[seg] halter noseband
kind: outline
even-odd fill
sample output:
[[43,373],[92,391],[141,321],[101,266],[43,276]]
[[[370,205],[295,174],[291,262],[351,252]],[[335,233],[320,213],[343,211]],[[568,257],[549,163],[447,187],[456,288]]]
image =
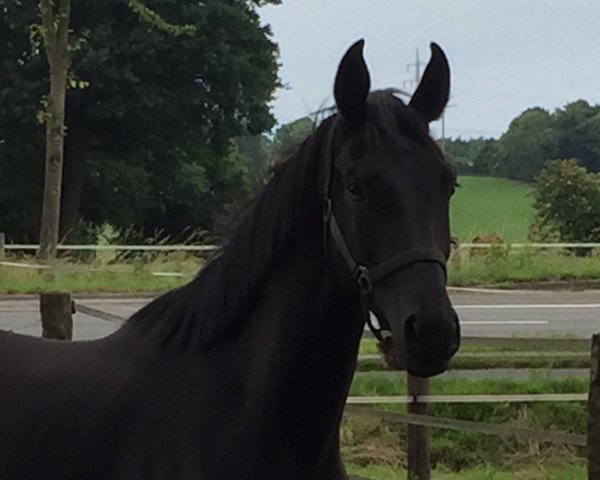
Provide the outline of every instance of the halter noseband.
[[416,263],[429,262],[439,264],[443,271],[446,278],[447,276],[446,258],[438,248],[417,248],[398,253],[370,268],[357,262],[352,255],[340,229],[334,212],[331,191],[332,179],[335,166],[332,143],[334,134],[332,129],[328,144],[326,159],[326,175],[324,189],[323,218],[325,247],[327,247],[327,235],[330,234],[336,246],[349,268],[360,289],[361,299],[361,309],[365,321],[374,335],[380,342],[391,336],[391,329],[386,319],[378,319],[380,325],[378,329],[373,323],[370,314],[369,298],[374,286],[389,275]]

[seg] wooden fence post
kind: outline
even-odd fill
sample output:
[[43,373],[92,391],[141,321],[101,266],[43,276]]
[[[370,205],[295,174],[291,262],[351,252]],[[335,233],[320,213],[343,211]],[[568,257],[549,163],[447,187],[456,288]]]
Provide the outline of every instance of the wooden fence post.
[[592,336],[590,386],[588,400],[588,421],[587,444],[588,480],[600,480],[600,334]]
[[4,233],[0,233],[0,260],[4,260],[5,258],[5,235]]
[[40,309],[42,325],[43,330],[42,335],[44,338],[48,338],[64,340],[72,340],[73,322],[72,316],[73,312],[73,307],[69,293],[48,293],[40,295]]
[[[430,467],[428,428],[425,426],[408,424],[408,480],[430,480],[431,476]],[[409,396],[425,395],[429,395],[429,380],[426,378],[416,377],[407,373],[407,388]],[[408,404],[408,414],[414,414],[427,415],[427,403],[412,402]]]

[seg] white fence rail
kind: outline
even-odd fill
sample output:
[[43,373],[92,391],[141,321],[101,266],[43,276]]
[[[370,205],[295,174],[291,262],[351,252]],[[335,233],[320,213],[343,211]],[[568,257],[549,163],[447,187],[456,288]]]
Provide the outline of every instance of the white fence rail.
[[[167,245],[61,245],[56,246],[58,250],[65,251],[146,251],[154,252],[173,251],[203,252],[211,252],[219,249],[219,245],[185,245],[181,244]],[[600,243],[514,243],[510,244],[474,243],[463,243],[458,246],[459,249],[488,249],[495,245],[503,246],[513,249],[587,249],[600,248]],[[7,251],[11,250],[24,251],[35,251],[40,247],[35,244],[6,244],[2,247]]]
[[[58,245],[57,249],[63,251],[153,251],[157,252],[166,251],[188,251],[205,252],[217,250],[219,247],[215,245],[183,245],[179,244],[177,245]],[[36,251],[40,246],[33,244],[4,244],[4,250]]]
[[587,249],[592,248],[600,248],[600,243],[460,243],[458,246],[459,249],[466,248],[478,248],[483,249],[490,248],[493,246],[507,247],[513,249],[555,249],[578,248],[583,248]]

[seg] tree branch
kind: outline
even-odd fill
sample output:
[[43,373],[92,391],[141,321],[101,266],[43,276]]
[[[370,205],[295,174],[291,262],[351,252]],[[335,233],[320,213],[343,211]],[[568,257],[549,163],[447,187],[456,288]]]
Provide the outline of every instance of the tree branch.
[[66,45],[68,41],[69,25],[70,14],[71,0],[56,0],[59,1],[58,18],[58,26],[57,41],[62,45]]
[[56,34],[54,19],[53,0],[40,0],[39,4],[39,8],[41,16],[42,24],[42,33],[47,50],[48,49],[52,50],[54,41]]
[[174,36],[185,35],[194,35],[196,31],[195,25],[175,25],[170,23],[165,20],[156,12],[148,7],[140,0],[126,0],[130,8],[133,12],[137,13],[140,19],[141,20],[151,25],[164,32]]

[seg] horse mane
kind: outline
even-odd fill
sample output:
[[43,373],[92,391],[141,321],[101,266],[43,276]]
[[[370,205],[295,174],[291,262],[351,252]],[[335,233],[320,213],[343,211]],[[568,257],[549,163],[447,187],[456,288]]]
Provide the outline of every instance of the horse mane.
[[237,226],[227,242],[211,262],[188,284],[164,294],[133,315],[128,322],[128,326],[155,332],[161,344],[174,341],[182,345],[194,344],[200,347],[207,347],[232,329],[249,311],[273,269],[280,259],[290,241],[304,235],[311,229],[320,228],[320,209],[321,205],[318,182],[318,167],[327,135],[334,118],[326,120],[302,142],[295,153],[276,165],[271,179],[262,192],[245,208],[236,222]]
[[[209,347],[247,317],[270,275],[285,252],[290,241],[322,227],[320,214],[322,206],[318,181],[319,161],[323,159],[326,143],[334,140],[330,134],[337,124],[337,116],[335,113],[320,124],[301,144],[295,153],[276,166],[273,176],[265,188],[244,210],[230,239],[210,263],[188,284],[166,293],[144,307],[132,316],[125,327],[153,333],[159,344],[174,343],[182,346]],[[371,92],[368,98],[368,115],[365,133],[369,144],[375,148],[401,132],[417,142],[438,150],[426,127],[403,101],[395,96],[395,89]]]

